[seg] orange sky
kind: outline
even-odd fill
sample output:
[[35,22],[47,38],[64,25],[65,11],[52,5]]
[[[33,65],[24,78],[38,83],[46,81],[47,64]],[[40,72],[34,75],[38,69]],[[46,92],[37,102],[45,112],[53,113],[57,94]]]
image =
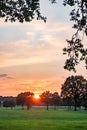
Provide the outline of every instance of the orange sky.
[[[62,54],[62,49],[67,45],[66,40],[66,39],[71,37],[73,32],[72,26],[70,22],[69,23],[69,19],[68,15],[69,13],[68,9],[63,7],[61,3],[61,0],[59,0],[58,4],[52,5],[51,5],[49,1],[47,3],[42,0],[41,6],[42,12],[48,18],[46,24],[42,21],[37,21],[35,20],[30,23],[25,23],[21,24],[16,22],[17,23],[5,23],[2,21],[0,21],[0,95],[5,96],[11,96],[11,95],[15,96],[19,93],[25,91],[29,91],[41,93],[44,91],[48,90],[52,92],[58,91],[60,94],[61,88],[61,84],[63,84],[66,78],[71,75],[75,73],[69,72],[63,69],[64,63],[66,58]],[[83,75],[86,79],[86,71],[83,66],[83,64],[82,64],[78,67],[76,75]],[[60,15],[60,11],[61,9],[61,13]],[[65,14],[63,13],[66,12]]]

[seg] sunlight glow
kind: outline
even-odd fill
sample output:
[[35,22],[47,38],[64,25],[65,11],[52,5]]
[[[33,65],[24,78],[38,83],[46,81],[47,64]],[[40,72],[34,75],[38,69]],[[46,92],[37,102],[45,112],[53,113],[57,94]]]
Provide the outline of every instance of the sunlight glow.
[[34,98],[37,99],[41,98],[40,97],[39,94],[34,94]]

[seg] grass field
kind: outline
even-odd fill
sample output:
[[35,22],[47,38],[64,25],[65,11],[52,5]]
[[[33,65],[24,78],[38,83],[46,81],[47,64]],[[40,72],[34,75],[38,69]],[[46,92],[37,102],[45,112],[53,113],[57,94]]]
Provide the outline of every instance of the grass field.
[[55,110],[57,111],[51,110],[47,111],[43,109],[32,109],[28,111],[26,110],[20,110],[14,109],[16,110],[4,109],[0,109],[0,130],[87,130],[87,112],[85,111],[79,111],[75,112],[73,111],[59,110]]

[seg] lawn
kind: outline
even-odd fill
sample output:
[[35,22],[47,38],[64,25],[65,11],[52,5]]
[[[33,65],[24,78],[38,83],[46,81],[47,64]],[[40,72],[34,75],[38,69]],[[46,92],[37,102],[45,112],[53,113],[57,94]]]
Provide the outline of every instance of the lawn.
[[0,109],[0,130],[87,130],[87,112],[85,111],[76,111],[78,112],[63,110],[55,110],[57,111],[51,110],[47,111],[44,109],[39,109],[23,110],[17,109],[13,110],[7,109]]

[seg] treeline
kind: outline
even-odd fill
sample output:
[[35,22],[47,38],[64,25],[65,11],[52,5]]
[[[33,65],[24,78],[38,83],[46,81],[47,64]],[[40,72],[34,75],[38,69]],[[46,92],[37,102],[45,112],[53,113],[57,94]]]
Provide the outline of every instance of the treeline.
[[49,92],[51,91],[45,91],[47,92],[43,92],[38,99],[35,98],[33,93],[29,92],[20,93],[17,97],[16,100],[17,105],[21,105],[23,110],[25,105],[27,108],[28,109],[29,109],[34,105],[42,106],[46,106],[47,111],[49,108],[49,106],[55,106],[55,110],[56,108],[56,106],[60,106],[61,104],[61,99],[58,93],[57,92],[53,93]]
[[39,94],[39,98],[37,100],[34,96],[34,93],[30,92],[24,92],[17,95],[17,97],[0,97],[0,106],[3,107],[7,107],[5,108],[11,107],[11,109],[17,106],[21,106],[22,110],[23,109],[27,108],[28,110],[33,106],[46,106],[47,111],[49,108],[49,106],[54,106],[54,109],[56,109],[56,106],[61,106],[62,104],[61,99],[58,93],[58,92],[51,93],[50,91],[45,91],[47,92],[43,92],[40,96]]
[[0,107],[7,107],[5,108],[10,107],[11,107],[11,109],[16,106],[16,97],[10,96],[4,97],[0,96]]
[[29,109],[33,106],[37,105],[40,106],[46,106],[47,111],[49,108],[49,106],[53,106],[54,109],[56,109],[56,106],[67,106],[68,108],[69,109],[74,108],[75,112],[76,111],[78,107],[80,109],[81,107],[85,109],[83,110],[87,110],[87,81],[84,77],[80,76],[71,76],[67,78],[61,88],[61,93],[59,96],[58,92],[50,93],[52,92],[48,91],[43,92],[40,96],[39,94],[40,98],[36,99],[35,100],[34,93],[30,92],[24,92],[17,95],[17,97],[0,97],[0,106],[6,107],[10,107],[12,108],[16,106],[21,106],[22,109],[26,108]]

